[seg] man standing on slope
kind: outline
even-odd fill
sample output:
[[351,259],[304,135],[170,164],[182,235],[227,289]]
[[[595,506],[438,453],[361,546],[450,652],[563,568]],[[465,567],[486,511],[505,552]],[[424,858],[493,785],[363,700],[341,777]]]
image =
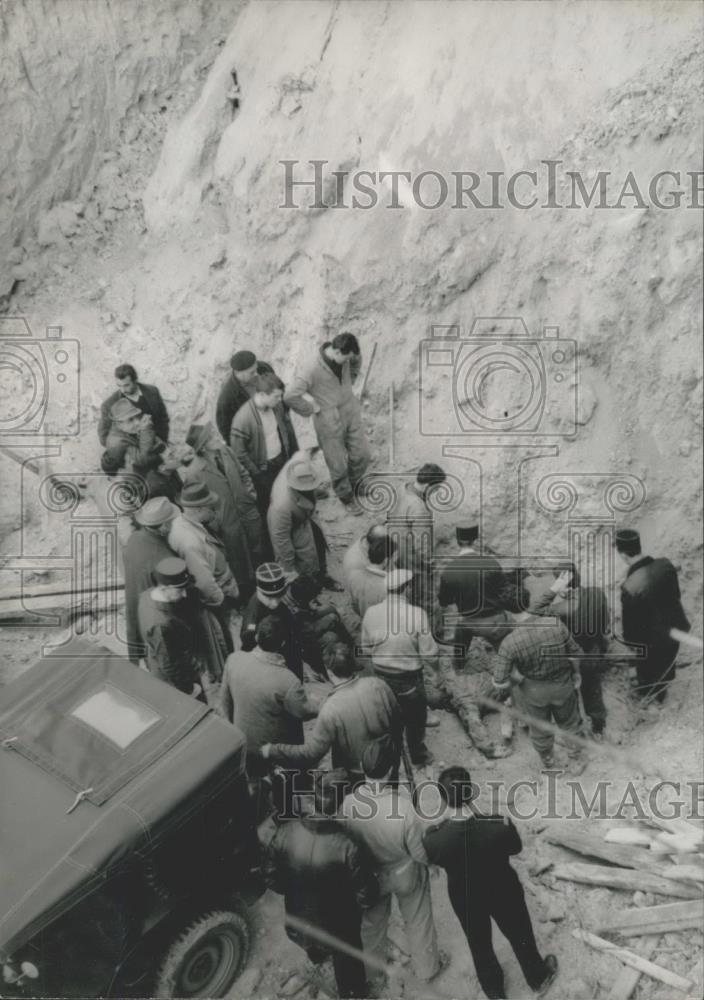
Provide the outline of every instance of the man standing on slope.
[[[361,405],[352,388],[360,369],[361,357],[359,344],[355,336],[344,332],[322,345],[314,362],[304,371],[296,376],[284,396],[284,402],[293,410],[303,416],[312,416],[318,440],[331,476],[333,489],[340,500],[352,514],[362,514],[362,509],[354,498],[355,487],[364,474],[370,461],[370,452],[361,416]],[[304,393],[312,396],[312,402],[304,398]]]

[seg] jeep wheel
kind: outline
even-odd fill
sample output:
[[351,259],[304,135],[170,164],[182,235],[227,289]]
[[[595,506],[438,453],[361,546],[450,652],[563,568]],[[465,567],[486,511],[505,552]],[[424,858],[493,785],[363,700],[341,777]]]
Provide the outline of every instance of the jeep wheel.
[[230,911],[214,911],[202,915],[187,927],[168,948],[157,975],[154,995],[160,998],[223,997],[243,970],[247,960],[250,946],[250,934],[246,921],[240,914]]

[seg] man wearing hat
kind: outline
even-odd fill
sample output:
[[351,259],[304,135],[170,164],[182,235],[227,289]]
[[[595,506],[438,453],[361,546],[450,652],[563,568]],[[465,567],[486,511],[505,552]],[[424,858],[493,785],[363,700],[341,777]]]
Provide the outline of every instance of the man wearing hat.
[[370,452],[362,420],[360,403],[352,388],[361,366],[361,353],[356,337],[350,333],[343,333],[322,344],[314,361],[295,377],[283,399],[291,409],[305,417],[312,416],[319,444],[322,449],[336,495],[352,514],[361,514],[362,510],[354,496],[355,487],[364,474],[370,460]]
[[[269,887],[284,896],[287,915],[299,918],[361,951],[362,947],[360,928],[363,909],[377,902],[378,885],[369,855],[351,839],[335,816],[342,800],[347,776],[344,769],[318,773],[314,787],[315,811],[310,815],[280,821],[268,848],[266,875]],[[369,996],[363,961],[333,949],[332,958],[338,994],[342,998],[359,998]],[[311,962],[316,966],[330,957],[330,950],[298,928],[287,927],[287,934],[294,943],[304,948]]]
[[212,423],[191,424],[185,441],[195,455],[181,470],[181,476],[185,485],[203,481],[217,497],[218,532],[222,539],[228,564],[234,575],[243,597],[248,598],[254,590],[254,568],[263,561],[262,521],[257,505],[257,495],[249,473],[228,447],[222,444]]
[[473,637],[477,635],[487,640],[496,648],[510,629],[510,618],[503,605],[505,579],[503,570],[498,560],[488,555],[482,555],[476,546],[479,533],[478,525],[456,527],[456,537],[459,550],[458,554],[446,563],[441,571],[438,602],[443,609],[454,604],[457,610],[454,638],[454,662],[459,669],[464,665]]
[[322,477],[305,452],[297,452],[283,467],[274,484],[267,518],[270,537],[276,562],[281,566],[289,580],[302,574],[319,575],[326,589],[341,590],[339,585],[327,575],[326,562],[327,543],[321,528],[314,519],[316,500],[315,491],[322,481]]
[[289,584],[282,601],[289,613],[294,637],[303,660],[321,680],[327,680],[326,661],[330,655],[330,647],[339,641],[351,649],[353,644],[352,637],[343,622],[337,607],[331,603],[320,603],[318,599],[322,589],[322,584],[319,577],[305,575],[294,578]]
[[267,362],[259,361],[251,350],[241,350],[232,355],[230,362],[231,371],[220,391],[216,405],[216,424],[225,443],[229,445],[232,421],[239,408],[251,399],[256,389],[258,375],[273,374],[273,368]]
[[375,524],[347,550],[343,558],[342,569],[344,582],[351,599],[352,607],[361,619],[369,607],[384,600],[386,596],[386,580],[388,572],[395,565],[396,543],[389,535],[385,524]]
[[420,765],[432,762],[432,757],[424,742],[427,719],[427,703],[423,675],[424,665],[433,670],[437,664],[438,648],[431,632],[427,614],[423,609],[408,602],[407,592],[413,578],[412,571],[398,568],[387,575],[387,598],[382,602],[367,609],[362,623],[361,642],[363,653],[371,657],[374,673],[388,684],[399,702],[412,762]]
[[680,643],[669,634],[672,628],[688,633],[691,627],[682,606],[677,570],[667,558],[653,558],[642,553],[640,535],[635,529],[620,529],[616,534],[615,543],[617,552],[628,571],[621,588],[622,620],[623,637],[626,643],[642,647],[642,654],[636,659],[637,695],[650,701],[664,702],[669,684],[674,678],[676,659]]
[[134,515],[139,528],[131,534],[123,550],[123,556],[128,657],[136,665],[145,654],[144,643],[139,630],[138,607],[140,595],[156,585],[155,569],[160,561],[175,555],[166,540],[173,520],[181,512],[167,498],[159,497],[147,501]]
[[240,637],[242,651],[252,651],[256,644],[256,631],[260,623],[265,617],[272,616],[280,619],[285,626],[287,638],[284,653],[286,664],[299,680],[303,681],[303,663],[290,610],[283,602],[287,587],[286,577],[281,567],[274,562],[266,562],[256,568],[256,592],[250,599],[244,611]]
[[224,547],[215,530],[218,498],[203,481],[196,481],[184,486],[181,498],[183,512],[172,521],[168,539],[170,546],[186,563],[202,601],[206,606],[216,610],[221,608],[226,601],[235,602],[239,596],[238,588],[225,557]]
[[156,436],[164,442],[168,442],[169,434],[169,415],[160,392],[156,386],[139,382],[135,368],[130,364],[121,364],[114,371],[117,389],[101,406],[101,413],[98,428],[98,435],[101,445],[105,446],[113,423],[112,406],[121,399],[126,399],[142,413],[150,415]]
[[105,441],[105,448],[112,453],[122,452],[124,459],[123,466],[128,472],[137,471],[151,465],[163,444],[156,435],[151,416],[140,409],[125,397],[120,397],[110,408],[111,426]]
[[[433,917],[427,856],[422,843],[423,828],[408,790],[391,780],[398,753],[391,739],[384,737],[367,745],[361,758],[366,782],[345,798],[340,814],[346,829],[353,838],[367,849],[376,863],[380,897],[375,905],[363,911],[361,934],[365,952],[382,961],[386,960],[389,947],[388,930],[391,913],[391,896],[395,896],[403,921],[410,954],[417,977],[427,982],[435,978],[448,965],[449,957],[440,951]],[[374,995],[383,995],[383,982],[379,982],[377,973]]]
[[140,633],[146,646],[146,663],[151,673],[185,693],[197,696],[204,701],[201,687],[197,682],[201,667],[193,638],[193,631],[186,608],[187,588],[192,581],[184,561],[175,557],[160,560],[155,569],[156,586],[151,590],[144,591],[139,598],[138,615]]

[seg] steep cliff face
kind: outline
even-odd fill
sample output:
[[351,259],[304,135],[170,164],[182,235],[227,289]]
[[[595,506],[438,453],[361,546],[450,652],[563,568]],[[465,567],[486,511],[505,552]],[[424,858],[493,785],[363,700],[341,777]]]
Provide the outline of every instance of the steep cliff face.
[[[237,5],[227,0],[176,0],[167,4],[135,0],[110,4],[109,0],[4,0],[0,7],[0,120],[4,124],[0,154],[0,296],[7,294],[16,278],[25,274],[22,244],[36,226],[40,212],[57,203],[77,199],[100,154],[112,148],[120,133],[120,127],[131,108],[148,108],[181,78],[184,67],[231,23]],[[76,228],[76,212],[61,212],[54,220],[61,234]]]
[[[647,545],[681,559],[693,600],[700,590],[701,425],[701,220],[687,172],[700,170],[701,132],[698,114],[701,7],[687,3],[602,4],[260,3],[245,5],[208,73],[188,71],[164,115],[137,106],[131,114],[136,136],[123,134],[85,190],[85,212],[60,245],[36,249],[36,274],[18,285],[11,307],[28,315],[37,329],[53,321],[82,342],[82,448],[65,444],[61,462],[97,464],[94,418],[116,362],[129,360],[166,391],[178,439],[194,414],[210,414],[232,350],[249,346],[276,365],[285,378],[324,335],[344,329],[358,334],[367,360],[377,345],[364,408],[379,470],[394,475],[428,460],[440,461],[456,478],[462,516],[482,516],[484,538],[498,551],[538,557],[564,555],[571,531],[631,521],[641,526]],[[422,347],[432,327],[457,328],[467,347],[444,346],[444,365],[431,367]],[[169,19],[178,53],[169,73],[183,64],[201,4]],[[478,333],[500,341],[498,365],[487,347],[479,379],[467,359]],[[321,186],[285,188],[286,160],[294,180],[314,180],[313,160],[321,161]],[[126,107],[140,88],[133,82],[128,91],[110,91]],[[377,200],[360,192],[354,172],[362,171]],[[651,178],[666,169],[679,173],[650,189]],[[381,178],[379,171],[408,171],[412,180]],[[473,322],[485,317],[517,318],[509,325]],[[144,73],[167,73],[146,56]],[[480,178],[471,200],[472,171]],[[441,529],[458,515],[440,516]],[[241,89],[233,100],[233,72]],[[163,118],[171,123],[162,144]]]

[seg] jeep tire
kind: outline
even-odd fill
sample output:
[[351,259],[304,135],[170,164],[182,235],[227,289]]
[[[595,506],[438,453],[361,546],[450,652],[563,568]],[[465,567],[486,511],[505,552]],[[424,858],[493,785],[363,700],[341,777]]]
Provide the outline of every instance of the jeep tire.
[[204,913],[191,922],[173,941],[166,951],[157,975],[155,987],[155,998],[224,997],[245,967],[250,949],[250,932],[247,922],[241,914],[228,910],[217,910]]

